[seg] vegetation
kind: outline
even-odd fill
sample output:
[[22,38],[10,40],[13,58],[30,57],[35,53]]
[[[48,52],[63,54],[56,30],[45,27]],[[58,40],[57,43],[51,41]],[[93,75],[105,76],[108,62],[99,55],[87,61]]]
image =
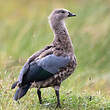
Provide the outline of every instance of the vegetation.
[[62,107],[61,110],[110,110],[110,76],[110,42],[110,0],[103,1],[105,0],[91,0],[93,1],[85,0],[74,1],[72,0],[47,0],[43,1],[43,0],[38,1],[32,0],[0,0],[0,110],[51,110],[55,109],[56,103],[56,99],[53,88],[41,89],[42,93],[43,100],[43,104],[41,106],[38,101],[36,89],[30,89],[26,96],[21,99],[19,103],[13,101],[13,97],[15,90],[11,91],[11,86],[14,81],[16,81],[20,70],[28,57],[38,50],[51,43],[53,38],[53,34],[49,26],[47,17],[54,8],[60,8],[62,7],[76,13],[77,17],[71,18],[66,21],[67,25],[72,41],[74,45],[75,53],[77,58],[78,64],[77,68],[74,74],[71,75],[68,79],[64,81],[60,90],[61,103]]

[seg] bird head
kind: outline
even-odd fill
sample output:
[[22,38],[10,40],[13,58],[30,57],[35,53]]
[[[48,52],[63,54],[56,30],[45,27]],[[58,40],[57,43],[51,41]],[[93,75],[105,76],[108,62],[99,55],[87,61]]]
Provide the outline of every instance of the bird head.
[[50,14],[49,19],[54,21],[57,20],[57,21],[61,21],[69,17],[77,16],[73,13],[72,13],[69,11],[65,9],[56,9]]

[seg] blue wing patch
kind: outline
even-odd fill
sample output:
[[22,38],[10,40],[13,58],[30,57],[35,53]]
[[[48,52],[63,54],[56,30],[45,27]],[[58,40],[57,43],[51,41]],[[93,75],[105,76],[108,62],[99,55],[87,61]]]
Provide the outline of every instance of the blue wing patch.
[[49,55],[43,58],[38,61],[37,60],[37,64],[45,70],[53,74],[57,73],[59,69],[59,68],[64,67],[70,62],[70,57],[68,56],[65,57],[61,56],[56,56],[53,54],[51,55]]
[[20,83],[24,83],[36,81],[41,81],[46,79],[52,76],[56,73],[58,72],[61,67],[65,67],[70,61],[70,57],[66,56],[68,57],[59,56],[55,56],[54,54],[50,54],[52,55],[49,55],[39,60],[35,61],[35,60],[29,64],[27,63],[25,64],[20,72],[20,74],[18,80]]

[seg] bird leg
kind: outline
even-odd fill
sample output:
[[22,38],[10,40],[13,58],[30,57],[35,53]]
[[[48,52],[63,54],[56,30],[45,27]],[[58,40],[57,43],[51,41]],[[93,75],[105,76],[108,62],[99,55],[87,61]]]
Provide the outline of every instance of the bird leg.
[[57,107],[61,108],[60,99],[59,94],[59,90],[60,86],[55,86],[54,89],[55,89],[55,93],[57,98],[57,104],[56,109]]
[[37,92],[40,104],[42,104],[41,92],[38,88]]

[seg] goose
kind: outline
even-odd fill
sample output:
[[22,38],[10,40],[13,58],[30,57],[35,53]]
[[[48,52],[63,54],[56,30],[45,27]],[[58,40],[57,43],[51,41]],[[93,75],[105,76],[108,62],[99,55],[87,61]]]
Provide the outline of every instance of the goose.
[[14,100],[18,100],[24,96],[30,88],[37,88],[38,99],[39,99],[40,104],[42,104],[41,90],[40,90],[41,88],[52,87],[54,88],[57,99],[57,106],[55,107],[61,107],[59,91],[61,83],[71,75],[74,71],[76,67],[77,63],[76,58],[71,40],[65,24],[65,19],[76,16],[75,14],[65,9],[56,9],[54,10],[53,10],[49,17],[49,23],[54,35],[54,37],[53,42],[49,45],[45,46],[45,48],[33,54],[27,61],[24,65],[20,72],[18,79],[15,83],[13,83],[11,88],[13,89],[17,86],[18,88],[14,96]]

